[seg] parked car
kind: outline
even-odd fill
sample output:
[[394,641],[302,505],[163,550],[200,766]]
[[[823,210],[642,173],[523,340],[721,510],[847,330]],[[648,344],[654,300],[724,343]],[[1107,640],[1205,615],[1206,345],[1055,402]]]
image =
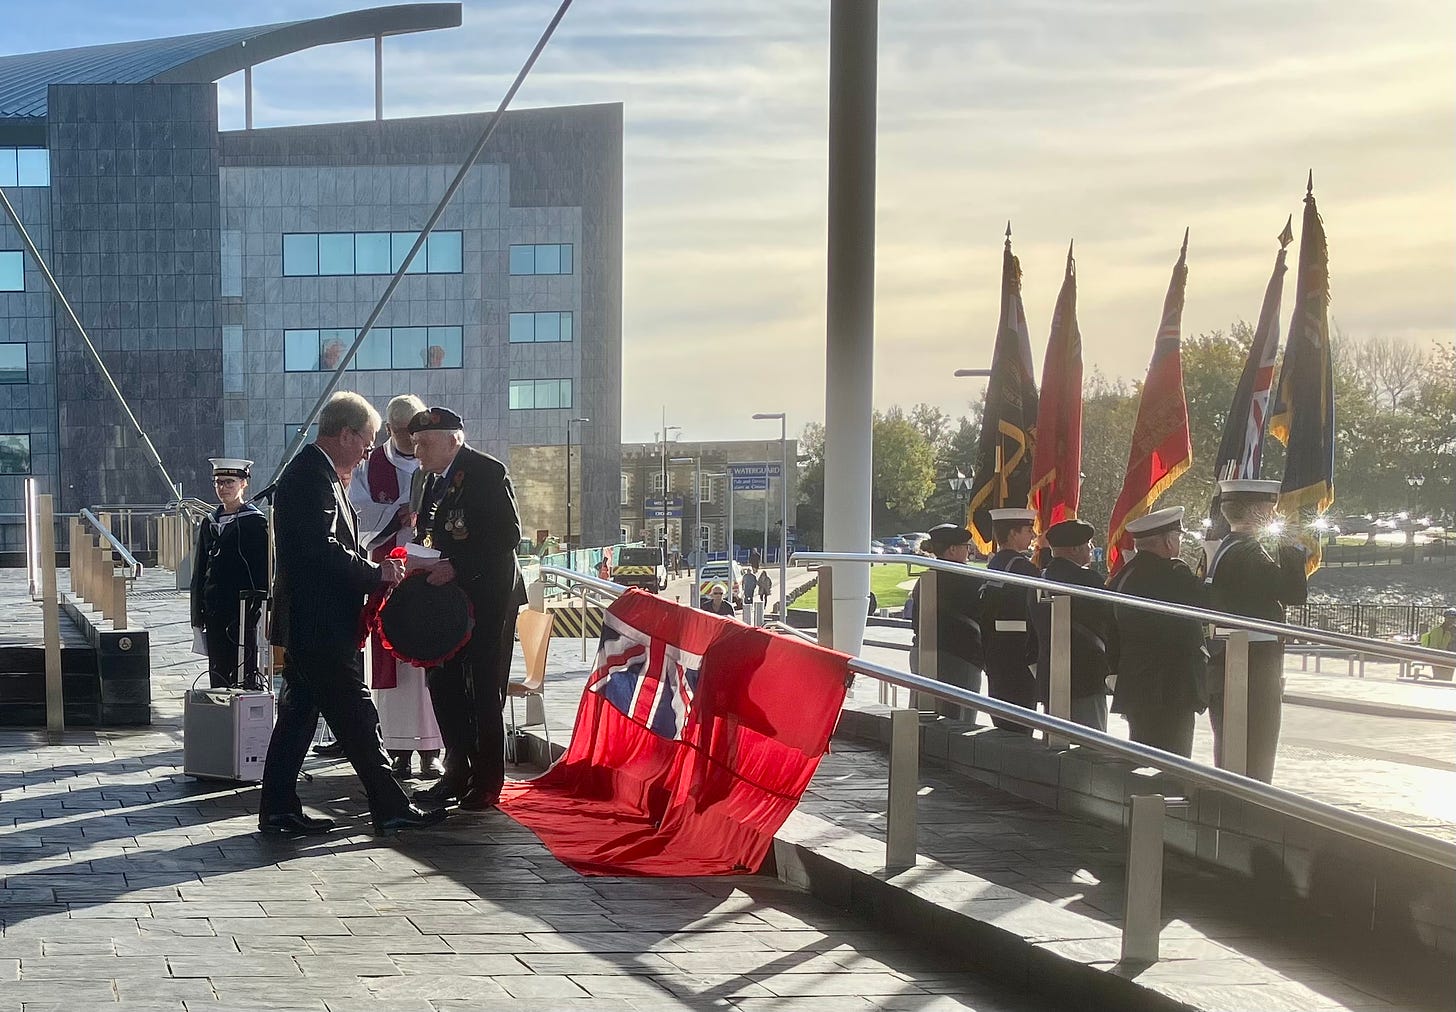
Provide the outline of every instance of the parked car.
[[741,567],[736,561],[714,560],[703,563],[698,596],[700,600],[708,596],[708,590],[714,583],[723,583],[729,590],[728,598],[736,609],[743,606],[742,592]]

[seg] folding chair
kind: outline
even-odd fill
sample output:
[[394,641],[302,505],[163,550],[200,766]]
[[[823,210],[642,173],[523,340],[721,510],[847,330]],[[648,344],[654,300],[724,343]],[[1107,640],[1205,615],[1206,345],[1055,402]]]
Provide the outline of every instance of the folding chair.
[[[513,763],[518,760],[516,751],[519,728],[534,726],[543,727],[549,757],[550,741],[544,707],[544,683],[547,653],[553,625],[553,615],[547,611],[538,611],[527,608],[518,613],[516,628],[525,661],[526,672],[524,678],[511,680],[508,685],[509,715],[510,723],[508,739],[509,758]],[[517,697],[525,700],[524,721],[517,723],[515,704]]]

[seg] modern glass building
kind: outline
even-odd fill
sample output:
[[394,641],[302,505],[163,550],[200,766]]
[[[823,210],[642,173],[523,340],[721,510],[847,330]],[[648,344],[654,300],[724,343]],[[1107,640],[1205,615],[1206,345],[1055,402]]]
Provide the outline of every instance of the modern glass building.
[[[253,130],[219,131],[215,81],[242,71],[251,108],[251,66],[279,56],[334,42],[385,36],[459,25],[459,3],[389,6],[301,22],[0,58],[0,183],[170,472],[189,496],[210,494],[209,455],[248,456],[269,474],[485,124],[484,114],[376,120]],[[600,545],[616,540],[620,465],[622,106],[605,104],[509,112],[352,364],[345,383],[378,405],[405,391],[460,411],[471,443],[507,461],[517,479],[525,534],[565,532],[567,420],[590,418],[572,426],[573,541]],[[23,475],[41,475],[66,512],[96,504],[162,502],[169,493],[7,217],[0,212],[0,512],[21,510]]]

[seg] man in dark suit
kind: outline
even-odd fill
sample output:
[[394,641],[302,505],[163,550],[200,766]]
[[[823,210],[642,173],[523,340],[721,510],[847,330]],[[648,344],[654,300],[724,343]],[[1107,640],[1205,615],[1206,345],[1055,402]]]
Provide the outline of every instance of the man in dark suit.
[[428,672],[431,696],[446,747],[446,773],[434,787],[416,794],[418,800],[440,804],[456,798],[464,810],[483,810],[496,805],[504,782],[504,730],[502,711],[506,698],[517,615],[527,596],[516,558],[521,528],[512,487],[504,463],[465,444],[461,417],[447,408],[433,407],[416,415],[409,425],[422,470],[429,472],[418,523],[423,544],[440,552],[440,560],[423,564],[431,584],[458,583],[472,603],[476,623],[466,647],[447,663]]
[[319,437],[286,465],[273,493],[276,564],[272,643],[284,649],[284,682],[264,770],[259,815],[260,830],[270,834],[316,834],[330,831],[333,821],[305,816],[296,791],[297,779],[320,713],[327,719],[366,790],[376,835],[389,835],[400,829],[434,824],[444,819],[443,811],[425,812],[413,806],[393,777],[381,737],[377,712],[363,677],[361,614],[367,596],[376,589],[397,582],[402,576],[400,562],[371,563],[357,542],[357,520],[342,483],[371,449],[381,418],[358,393],[338,392],[319,413]]
[[[1112,606],[1103,602],[1073,597],[1071,604],[1071,720],[1106,732],[1108,717],[1106,678],[1114,669],[1117,652],[1117,640]],[[1073,519],[1050,526],[1045,535],[1052,557],[1042,575],[1047,580],[1099,590],[1105,589],[1101,576],[1090,569],[1094,528],[1084,521]],[[1044,704],[1049,700],[1051,664],[1051,606],[1049,601],[1038,601],[1036,592],[1031,592],[1033,620],[1038,648],[1037,662],[1039,690]]]
[[[1208,707],[1207,666],[1208,658],[1203,625],[1198,621],[1120,605],[1114,608],[1120,648],[1112,710],[1126,715],[1131,740],[1186,757],[1191,755],[1195,715]],[[1195,574],[1180,558],[1183,506],[1156,510],[1126,525],[1133,537],[1136,552],[1109,582],[1109,589],[1133,597],[1199,608],[1207,607],[1206,597]]]

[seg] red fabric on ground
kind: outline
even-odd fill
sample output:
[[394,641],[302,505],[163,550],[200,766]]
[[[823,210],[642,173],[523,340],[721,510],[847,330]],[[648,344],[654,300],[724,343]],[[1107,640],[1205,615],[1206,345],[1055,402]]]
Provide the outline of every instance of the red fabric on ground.
[[499,807],[536,833],[557,858],[583,874],[678,876],[742,873],[758,870],[776,831],[796,805],[826,749],[843,702],[848,672],[846,655],[674,604],[633,589],[612,605],[605,620],[601,646],[580,703],[570,747],[562,760],[536,780],[507,784]]

